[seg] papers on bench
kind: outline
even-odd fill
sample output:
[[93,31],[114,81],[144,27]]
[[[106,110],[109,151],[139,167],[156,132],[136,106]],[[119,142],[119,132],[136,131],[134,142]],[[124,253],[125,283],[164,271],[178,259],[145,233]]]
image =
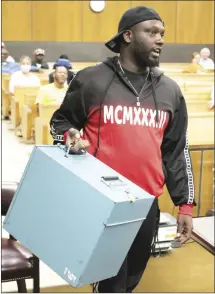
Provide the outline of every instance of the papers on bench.
[[168,213],[161,213],[160,218],[158,233],[158,237],[155,244],[155,253],[157,252],[161,252],[168,251],[172,250],[172,242],[173,242],[176,235],[177,229],[177,222],[175,218]]
[[194,226],[192,238],[195,240],[206,249],[212,253],[213,255],[214,253],[214,216],[209,216],[211,217],[205,217],[193,218],[193,226]]

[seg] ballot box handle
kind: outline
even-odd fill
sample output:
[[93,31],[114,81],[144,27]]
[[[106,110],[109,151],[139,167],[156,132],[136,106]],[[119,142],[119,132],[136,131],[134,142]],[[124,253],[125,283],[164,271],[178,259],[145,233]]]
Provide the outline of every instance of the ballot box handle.
[[[60,148],[65,151],[64,157],[69,158],[70,148],[71,150],[72,145],[71,145],[68,147],[65,146],[59,143],[60,144],[57,144],[59,148]],[[86,153],[86,151],[84,150],[79,150],[81,151],[77,154],[74,153],[74,155],[81,155]]]
[[122,225],[136,222],[143,221],[147,218],[137,218],[139,219],[130,220],[121,222],[109,223],[108,224],[104,223],[105,227],[110,227]]
[[131,192],[127,183],[122,180],[117,176],[102,176],[101,179],[101,181],[111,189],[114,190],[119,190],[119,189],[125,193],[129,202],[134,203],[138,198],[139,197],[134,197]]
[[125,186],[128,184],[124,182],[117,176],[102,176],[101,179],[102,182],[109,187],[118,187]]

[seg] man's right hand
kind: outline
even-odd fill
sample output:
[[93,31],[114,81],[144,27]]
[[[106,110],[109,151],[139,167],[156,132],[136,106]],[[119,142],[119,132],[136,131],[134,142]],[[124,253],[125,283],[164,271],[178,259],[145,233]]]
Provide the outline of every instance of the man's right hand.
[[89,142],[86,140],[81,139],[81,137],[80,133],[77,129],[71,128],[68,133],[66,140],[66,144],[67,148],[71,148],[70,149],[69,153],[72,154],[82,154],[84,150],[85,152],[89,146]]

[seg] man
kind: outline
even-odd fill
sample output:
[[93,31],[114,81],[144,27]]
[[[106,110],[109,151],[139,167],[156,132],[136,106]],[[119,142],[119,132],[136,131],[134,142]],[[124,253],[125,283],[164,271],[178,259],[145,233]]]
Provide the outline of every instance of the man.
[[1,68],[2,74],[12,74],[20,70],[20,66],[16,63],[14,62],[8,62],[7,59],[9,55],[8,51],[4,48],[2,48],[1,55]]
[[49,67],[47,63],[43,61],[45,54],[45,50],[38,48],[40,49],[36,49],[34,52],[35,59],[32,63],[32,67],[31,71],[37,71],[41,69],[49,69]]
[[[69,84],[72,79],[73,79],[74,75],[74,74],[71,70],[70,72],[71,66],[71,64],[69,60],[64,58],[59,58],[56,62],[53,67],[53,69],[57,69],[55,68],[59,66],[65,66],[63,67],[67,68],[68,72],[67,83]],[[49,83],[53,83],[54,81],[54,74],[53,72],[49,74]]]
[[[112,51],[120,54],[95,66],[79,71],[71,83],[63,102],[58,110],[54,113],[50,123],[52,136],[56,142],[64,141],[73,153],[79,153],[81,149],[86,149],[100,160],[156,197],[147,217],[140,229],[117,276],[94,284],[94,292],[110,292],[114,293],[132,292],[139,282],[145,269],[151,253],[151,244],[156,231],[159,213],[157,198],[162,194],[165,181],[175,206],[179,206],[177,240],[183,244],[190,238],[192,229],[192,207],[194,202],[193,179],[191,165],[186,138],[187,122],[187,112],[184,98],[177,84],[154,67],[158,66],[160,53],[163,46],[164,26],[160,16],[152,9],[143,6],[129,9],[122,17],[119,24],[118,34],[105,44]],[[83,129],[83,141],[80,137],[80,129]]]
[[214,70],[214,64],[213,60],[209,58],[210,54],[210,50],[207,48],[203,48],[200,52],[200,60],[199,64],[206,70]]
[[[8,55],[7,60],[6,58],[6,62],[13,62],[14,64],[15,61],[13,57]],[[6,49],[6,47],[3,41],[1,44],[1,51],[3,48]]]
[[41,87],[36,100],[36,104],[61,104],[65,95],[67,88],[66,84],[64,83],[67,81],[68,71],[64,66],[59,66],[55,68],[54,77],[54,82],[52,83]]

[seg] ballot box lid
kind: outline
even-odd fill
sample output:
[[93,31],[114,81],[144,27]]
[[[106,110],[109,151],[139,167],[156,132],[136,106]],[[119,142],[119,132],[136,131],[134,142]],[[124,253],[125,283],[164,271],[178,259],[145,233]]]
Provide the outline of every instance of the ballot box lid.
[[47,145],[43,146],[35,146],[35,149],[39,150],[48,156],[51,160],[55,160],[59,164],[80,178],[84,181],[89,183],[93,187],[113,201],[115,202],[134,201],[141,199],[148,198],[155,198],[153,196],[135,184],[130,181],[126,178],[87,152],[81,155],[68,155],[65,151],[64,146],[60,145]]

